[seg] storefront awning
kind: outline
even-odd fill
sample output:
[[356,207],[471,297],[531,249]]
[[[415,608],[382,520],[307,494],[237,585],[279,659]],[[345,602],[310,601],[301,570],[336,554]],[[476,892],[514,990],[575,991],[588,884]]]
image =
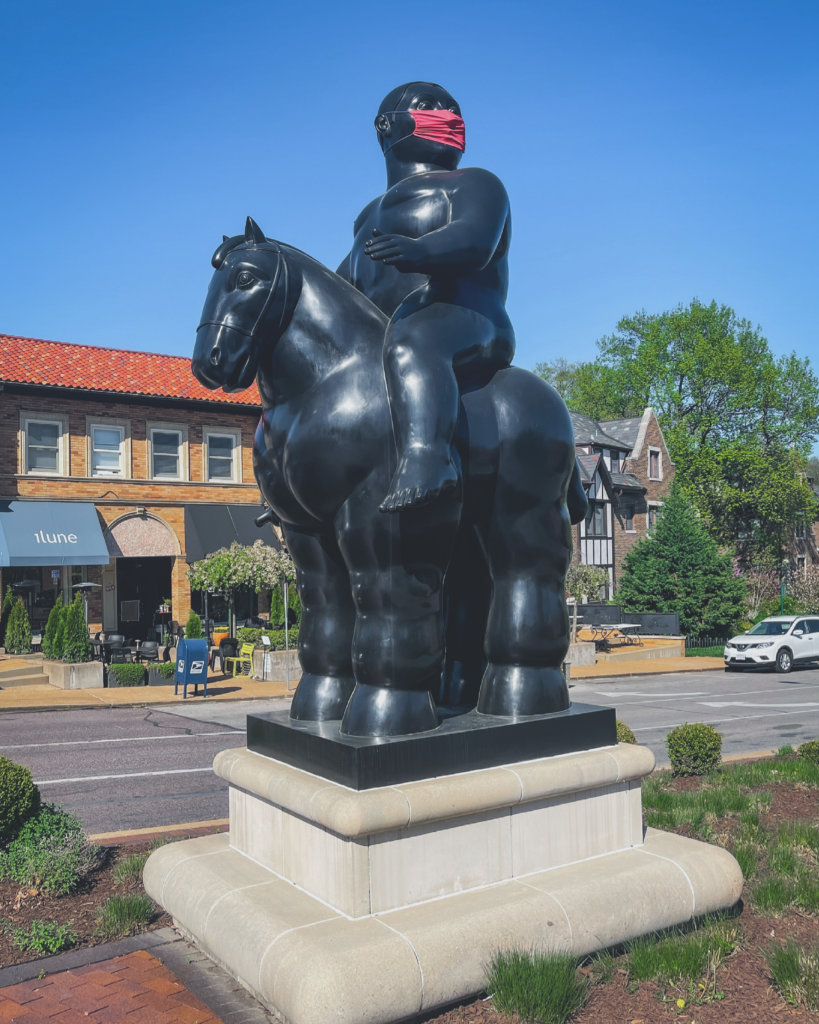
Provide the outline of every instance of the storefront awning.
[[203,504],[199,505],[186,505],[184,509],[186,561],[192,563],[221,548],[230,546],[234,541],[244,545],[251,545],[258,539],[276,550],[280,550],[280,545],[271,527],[267,524],[261,528],[255,526],[255,520],[263,511],[262,505],[225,504]]
[[0,502],[0,566],[36,566],[101,565],[109,563],[109,556],[96,510],[93,503],[30,501]]

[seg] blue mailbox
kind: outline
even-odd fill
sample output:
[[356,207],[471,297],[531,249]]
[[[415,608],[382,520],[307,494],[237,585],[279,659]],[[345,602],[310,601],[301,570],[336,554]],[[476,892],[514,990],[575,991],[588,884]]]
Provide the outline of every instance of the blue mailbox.
[[203,696],[207,696],[208,651],[206,639],[181,639],[177,646],[174,692],[175,696],[181,683],[183,690],[183,699],[187,697],[187,685],[193,685],[193,692],[196,697],[198,684],[201,682],[203,686]]

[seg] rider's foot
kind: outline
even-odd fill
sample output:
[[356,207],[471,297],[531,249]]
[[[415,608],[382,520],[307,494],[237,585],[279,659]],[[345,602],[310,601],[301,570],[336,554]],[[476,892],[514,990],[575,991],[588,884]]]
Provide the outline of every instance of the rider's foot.
[[460,474],[448,454],[443,457],[427,450],[422,452],[414,451],[402,458],[392,481],[390,490],[380,505],[380,512],[397,512],[431,503],[460,484]]

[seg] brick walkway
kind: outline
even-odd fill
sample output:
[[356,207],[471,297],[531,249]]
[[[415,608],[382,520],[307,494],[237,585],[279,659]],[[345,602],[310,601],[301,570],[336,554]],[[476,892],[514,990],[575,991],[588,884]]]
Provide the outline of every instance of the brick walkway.
[[27,1024],[166,1024],[223,1024],[220,1020],[148,951],[140,950],[126,955],[0,989],[0,1021]]

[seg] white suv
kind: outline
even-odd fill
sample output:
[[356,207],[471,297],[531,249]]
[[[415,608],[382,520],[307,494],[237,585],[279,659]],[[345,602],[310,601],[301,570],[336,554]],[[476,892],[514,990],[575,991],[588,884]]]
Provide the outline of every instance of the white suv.
[[746,633],[728,640],[724,650],[725,671],[762,666],[775,667],[778,672],[787,673],[797,663],[819,658],[819,616],[781,616],[766,618],[755,625]]

